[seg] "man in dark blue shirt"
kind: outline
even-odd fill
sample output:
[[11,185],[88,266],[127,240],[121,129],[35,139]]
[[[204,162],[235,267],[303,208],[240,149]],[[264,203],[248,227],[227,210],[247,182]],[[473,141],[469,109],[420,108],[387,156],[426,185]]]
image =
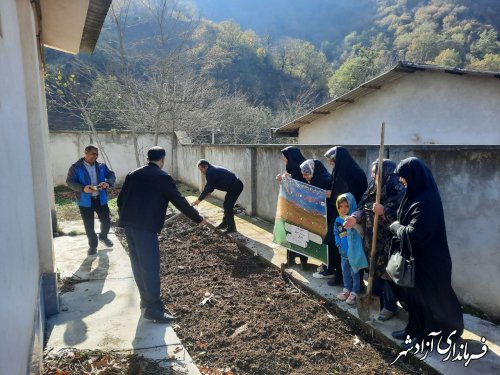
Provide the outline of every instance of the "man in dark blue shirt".
[[160,260],[158,234],[163,228],[169,201],[185,215],[195,222],[203,225],[207,223],[179,192],[172,177],[162,170],[166,153],[163,148],[156,146],[148,150],[148,164],[129,173],[126,178],[117,200],[120,219],[120,225],[124,227],[129,249],[129,253],[133,274],[140,293],[141,301],[141,308],[145,308],[143,318],[160,323],[168,323],[174,317],[164,313],[164,305],[160,296]]
[[216,227],[220,229],[226,229],[224,233],[232,233],[236,232],[236,227],[234,217],[234,206],[243,189],[243,184],[234,173],[222,167],[210,164],[207,160],[203,159],[198,161],[197,166],[201,173],[206,176],[206,186],[196,201],[192,203],[193,207],[197,205],[211,193],[216,189],[227,192],[223,203],[224,215],[222,222]]

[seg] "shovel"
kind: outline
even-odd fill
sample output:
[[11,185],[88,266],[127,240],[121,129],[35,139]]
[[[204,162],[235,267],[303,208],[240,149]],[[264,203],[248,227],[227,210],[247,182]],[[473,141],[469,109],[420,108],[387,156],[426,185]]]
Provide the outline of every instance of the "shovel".
[[[376,318],[380,313],[380,298],[372,296],[373,281],[375,268],[375,258],[379,215],[374,214],[373,232],[369,265],[369,272],[367,289],[365,294],[357,298],[357,309],[359,318],[365,322],[376,319]],[[385,124],[384,121],[381,125],[381,137],[378,162],[377,177],[376,204],[380,204],[380,199],[381,191],[380,187],[382,183],[382,167],[384,151],[384,136]]]

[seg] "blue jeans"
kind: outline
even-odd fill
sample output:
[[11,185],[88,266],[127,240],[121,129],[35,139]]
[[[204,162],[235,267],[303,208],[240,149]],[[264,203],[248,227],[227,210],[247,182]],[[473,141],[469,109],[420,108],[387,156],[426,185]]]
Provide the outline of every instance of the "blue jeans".
[[379,277],[374,277],[373,282],[373,287],[372,294],[380,297],[381,307],[386,309],[392,312],[397,312],[397,300],[391,285],[391,282],[383,279]]
[[157,233],[145,230],[129,227],[124,227],[129,248],[129,253],[133,274],[140,293],[141,301],[145,304],[148,314],[157,315],[163,315],[164,306],[160,296],[160,262],[159,245]]
[[341,260],[341,264],[343,276],[343,280],[344,288],[349,290],[357,294],[361,293],[360,292],[360,276],[359,271],[354,273],[349,263],[348,258],[342,257]]

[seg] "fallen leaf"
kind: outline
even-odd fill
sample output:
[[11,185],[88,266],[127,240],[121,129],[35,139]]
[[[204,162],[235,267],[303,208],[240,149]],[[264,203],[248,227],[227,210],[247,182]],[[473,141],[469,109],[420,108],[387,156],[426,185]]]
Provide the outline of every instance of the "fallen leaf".
[[248,329],[248,324],[244,324],[236,329],[234,333],[230,336],[231,339],[235,339],[234,338]]
[[[206,350],[208,348],[208,344],[203,340],[202,339],[198,339],[196,342],[196,346],[197,348]],[[201,355],[201,354],[202,353],[198,354]]]

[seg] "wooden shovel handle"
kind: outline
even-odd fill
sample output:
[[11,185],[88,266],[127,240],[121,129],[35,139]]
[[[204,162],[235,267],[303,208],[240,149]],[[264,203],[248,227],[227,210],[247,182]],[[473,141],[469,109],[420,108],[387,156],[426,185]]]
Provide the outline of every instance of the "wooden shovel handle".
[[[376,244],[377,240],[378,228],[378,221],[379,217],[374,211],[373,233],[372,238],[370,258],[369,267],[369,273],[367,291],[367,295],[371,296],[372,292],[375,267]],[[377,173],[378,173],[377,179],[376,198],[376,204],[380,203],[381,190],[382,178],[382,170],[384,151],[384,144],[385,122],[382,122],[381,127],[381,135],[380,144]]]

